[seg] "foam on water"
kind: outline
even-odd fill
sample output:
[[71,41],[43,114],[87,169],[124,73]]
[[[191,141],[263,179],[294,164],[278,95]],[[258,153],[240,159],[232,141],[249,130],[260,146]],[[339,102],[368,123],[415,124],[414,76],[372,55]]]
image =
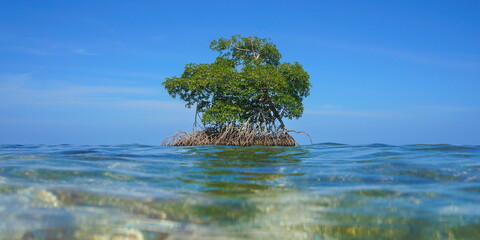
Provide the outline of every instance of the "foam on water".
[[353,239],[450,239],[480,239],[480,146],[422,145],[389,146],[384,144],[352,145],[327,143],[295,147],[228,147],[208,146],[186,147],[164,147],[143,145],[91,146],[67,145],[0,145],[0,239]]

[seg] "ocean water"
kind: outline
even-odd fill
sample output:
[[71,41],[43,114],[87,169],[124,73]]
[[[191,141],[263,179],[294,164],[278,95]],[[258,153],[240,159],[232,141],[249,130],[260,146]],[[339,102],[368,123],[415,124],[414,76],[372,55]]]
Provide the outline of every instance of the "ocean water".
[[382,144],[362,145],[347,145],[326,143],[293,147],[230,147],[208,146],[186,147],[166,147],[142,145],[92,146],[70,145],[0,145],[0,239],[136,239],[385,239],[480,239],[480,146],[424,145],[391,146]]

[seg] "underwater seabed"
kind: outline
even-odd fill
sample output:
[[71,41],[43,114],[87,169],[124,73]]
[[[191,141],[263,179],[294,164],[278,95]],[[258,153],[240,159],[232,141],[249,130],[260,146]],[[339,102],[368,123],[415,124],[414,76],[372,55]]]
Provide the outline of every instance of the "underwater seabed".
[[239,239],[480,239],[480,146],[424,145],[392,146],[380,144],[357,146],[334,144],[315,144],[295,147],[223,147],[213,146],[191,147],[164,147],[141,145],[95,146],[59,145],[0,145],[0,239]]

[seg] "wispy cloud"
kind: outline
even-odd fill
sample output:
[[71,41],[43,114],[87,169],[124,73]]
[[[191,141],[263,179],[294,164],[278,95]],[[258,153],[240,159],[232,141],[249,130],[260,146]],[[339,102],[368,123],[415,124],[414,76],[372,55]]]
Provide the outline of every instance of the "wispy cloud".
[[14,48],[14,49],[20,52],[27,54],[43,56],[58,55],[60,54],[54,52],[53,51],[40,48],[34,48],[22,46],[18,46]]
[[128,46],[125,43],[125,42],[114,39],[104,38],[97,38],[98,41],[109,45],[110,46],[120,47],[122,48]]
[[325,41],[317,41],[316,44],[320,44],[320,46],[345,50],[350,51],[366,53],[375,55],[379,55],[391,57],[404,60],[410,62],[421,64],[431,65],[449,68],[458,68],[472,70],[476,71],[480,71],[480,61],[465,61],[465,60],[446,58],[448,57],[437,56],[416,52],[392,48],[364,45],[352,43],[348,43],[340,41]]
[[109,23],[102,21],[89,18],[85,18],[87,19],[79,19],[79,21],[82,21],[92,27],[99,28],[103,29],[104,32],[111,34],[116,34],[117,32],[118,31],[109,24]]
[[90,71],[94,71],[96,73],[100,73],[104,75],[108,75],[117,77],[119,76],[124,77],[128,77],[136,79],[142,78],[151,79],[163,79],[167,77],[166,75],[162,74],[154,73],[142,72],[130,71],[122,69],[112,68],[90,68],[92,67],[88,68]]
[[180,111],[184,111],[184,104],[177,101],[167,101],[158,99],[159,95],[157,90],[145,87],[106,86],[78,85],[65,85],[46,88],[40,85],[35,85],[30,73],[0,75],[0,106],[7,107],[11,107],[17,105],[41,105],[46,107],[65,106],[90,106],[94,107],[134,109],[153,110],[161,110],[173,112]]
[[168,39],[164,36],[162,35],[154,35],[156,36],[151,36],[149,39],[157,41],[164,41]]
[[178,101],[174,101],[154,100],[124,100],[122,101],[117,101],[117,106],[124,108],[142,109],[147,110],[151,110],[166,109],[175,111],[180,110],[184,110],[186,105]]
[[142,88],[138,88],[106,86],[72,86],[50,89],[42,89],[19,86],[2,86],[0,99],[5,101],[2,102],[11,105],[17,104],[28,105],[50,105],[54,106],[65,105],[94,105],[99,106],[101,105],[112,106],[112,104],[118,104],[124,100],[121,99],[137,98],[143,96],[149,96],[148,94],[151,90]]
[[348,107],[344,107],[327,104],[325,105],[313,106],[309,109],[305,110],[305,115],[334,116],[353,117],[376,118],[391,118],[412,119],[416,119],[430,117],[433,115],[437,116],[444,115],[448,115],[458,113],[463,113],[479,111],[479,109],[470,107],[463,106],[441,105],[432,105],[428,106],[426,105],[412,106],[394,107],[390,110],[364,109],[359,110],[357,109],[349,109]]
[[[63,55],[69,52],[69,50],[67,49],[45,48],[36,48],[21,46],[17,46],[10,48],[14,51],[26,54],[41,56],[46,56]],[[84,48],[77,48],[70,51],[70,52],[74,54],[90,56],[97,56],[98,54],[92,52]]]
[[463,106],[443,105],[419,105],[421,106],[417,106],[413,107],[414,110],[441,113],[453,113],[466,112],[470,112],[477,111],[478,109],[471,107]]
[[336,116],[359,117],[372,117],[379,118],[398,117],[401,113],[391,111],[375,110],[358,110],[346,109],[346,108],[330,104],[326,104],[322,105],[314,106],[304,111],[306,115],[313,115],[332,116]]
[[307,110],[306,109],[305,114],[310,115],[333,116],[337,116],[356,117],[364,117],[383,118],[396,117],[402,114],[400,113],[388,111],[363,110],[320,110],[316,109],[318,110]]
[[[193,109],[186,109],[182,102],[169,99],[161,99],[162,95],[155,89],[144,87],[111,86],[76,85],[61,85],[57,82],[44,82],[40,86],[37,80],[28,73],[20,74],[0,75],[0,123],[6,128],[16,126],[14,132],[29,132],[21,128],[36,128],[40,126],[56,131],[61,128],[67,131],[73,127],[88,128],[100,137],[103,135],[96,131],[105,131],[107,136],[111,130],[135,132],[134,127],[148,131],[144,137],[150,134],[158,134],[158,130],[163,126],[168,126],[164,131],[171,135],[175,130],[191,126],[191,122],[194,115]],[[65,136],[66,141],[70,141],[72,136]],[[9,142],[13,138],[9,136]]]
[[99,55],[88,51],[87,49],[81,48],[76,48],[78,49],[74,49],[72,52],[72,53],[80,55],[95,56]]
[[0,87],[0,91],[2,89],[15,87],[13,88],[20,88],[24,86],[29,82],[31,81],[32,77],[32,73],[20,73],[18,74],[6,74],[0,75]]

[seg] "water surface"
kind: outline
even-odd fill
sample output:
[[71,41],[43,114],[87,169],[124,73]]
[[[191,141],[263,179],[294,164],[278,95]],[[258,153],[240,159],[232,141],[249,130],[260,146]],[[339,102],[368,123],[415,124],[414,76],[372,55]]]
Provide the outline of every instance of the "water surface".
[[228,147],[208,146],[186,147],[165,147],[142,145],[92,146],[68,145],[0,145],[0,239],[258,239],[480,239],[480,146],[424,145],[393,146],[378,144],[358,146],[326,143],[295,147]]

